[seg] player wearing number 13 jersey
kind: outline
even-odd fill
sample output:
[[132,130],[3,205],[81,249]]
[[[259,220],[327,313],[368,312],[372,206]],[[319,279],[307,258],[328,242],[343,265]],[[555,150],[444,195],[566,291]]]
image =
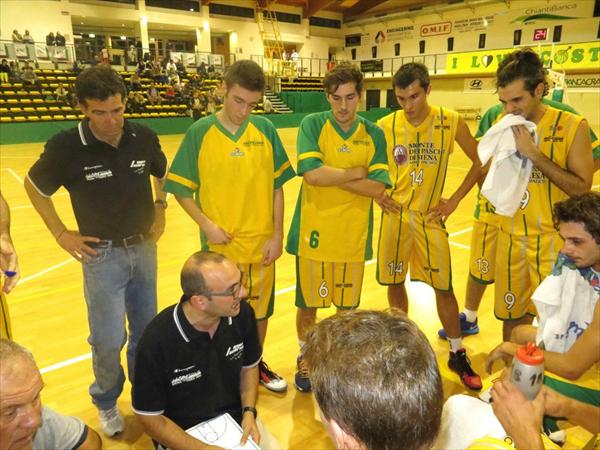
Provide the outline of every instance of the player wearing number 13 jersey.
[[[339,308],[355,308],[359,305],[365,260],[372,257],[371,242],[373,217],[372,199],[382,197],[386,187],[390,187],[385,141],[382,131],[374,124],[356,115],[362,91],[362,73],[351,64],[340,64],[326,74],[323,82],[327,99],[332,110],[306,116],[300,124],[297,143],[298,163],[298,174],[304,176],[289,234],[286,249],[296,256],[297,278],[296,296],[298,337],[301,351],[308,332],[315,324],[317,308],[328,307],[332,302]],[[295,378],[295,386],[303,393],[312,390],[308,373],[301,354],[297,359],[298,369]]]
[[[466,124],[457,113],[438,106],[429,106],[427,99],[431,89],[427,67],[417,63],[410,63],[402,66],[394,76],[393,85],[396,97],[403,110],[395,112],[381,119],[378,124],[384,131],[388,148],[389,171],[393,187],[381,203],[383,211],[378,251],[377,279],[379,283],[388,286],[388,299],[391,306],[408,310],[408,300],[405,284],[406,274],[410,265],[411,279],[429,284],[435,291],[438,315],[447,332],[450,348],[449,367],[457,373],[468,388],[481,389],[481,379],[472,370],[462,344],[458,315],[458,306],[452,287],[450,253],[447,233],[443,223],[476,182],[481,173],[481,167],[476,153],[477,143],[470,133]],[[471,168],[456,192],[447,200],[441,199],[450,155],[453,151],[456,141],[472,161]]]

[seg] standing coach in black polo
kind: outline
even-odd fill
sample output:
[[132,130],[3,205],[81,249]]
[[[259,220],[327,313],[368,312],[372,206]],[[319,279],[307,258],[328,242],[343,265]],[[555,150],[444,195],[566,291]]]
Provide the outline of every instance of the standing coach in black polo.
[[[60,246],[82,263],[85,299],[87,304],[93,367],[95,378],[89,390],[93,402],[99,410],[101,430],[109,437],[124,430],[124,421],[116,406],[126,377],[120,360],[120,352],[128,338],[127,358],[129,379],[133,379],[136,346],[145,327],[156,314],[157,306],[156,284],[157,276],[156,243],[164,231],[166,201],[162,186],[167,170],[167,161],[155,133],[145,126],[124,120],[126,87],[119,75],[108,66],[97,66],[85,70],[78,75],[75,87],[80,107],[86,118],[76,127],[59,133],[48,141],[42,154],[31,168],[25,181],[25,189],[33,205]],[[62,185],[69,193],[79,230],[68,230],[55,210],[51,197]],[[153,195],[149,176],[153,176],[156,200]],[[129,337],[125,328],[126,315],[129,323]]]

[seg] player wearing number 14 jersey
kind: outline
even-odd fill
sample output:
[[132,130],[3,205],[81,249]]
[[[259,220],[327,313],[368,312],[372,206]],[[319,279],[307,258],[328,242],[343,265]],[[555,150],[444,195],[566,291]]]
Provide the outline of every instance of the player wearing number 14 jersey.
[[[417,63],[409,63],[402,66],[394,76],[393,85],[396,97],[403,110],[395,112],[381,119],[377,124],[384,130],[388,151],[389,172],[393,186],[381,203],[383,211],[378,251],[377,279],[379,283],[388,286],[388,299],[390,306],[408,310],[408,300],[405,284],[406,275],[410,264],[411,279],[429,284],[435,291],[438,315],[447,332],[450,349],[449,367],[459,375],[464,385],[472,389],[481,389],[481,378],[472,370],[461,340],[457,301],[453,292],[449,244],[444,222],[476,182],[481,173],[481,165],[477,157],[477,144],[464,121],[457,113],[438,106],[429,106],[427,99],[431,89],[427,66]],[[456,141],[472,162],[471,168],[456,192],[447,200],[441,198],[450,155],[453,151]]]

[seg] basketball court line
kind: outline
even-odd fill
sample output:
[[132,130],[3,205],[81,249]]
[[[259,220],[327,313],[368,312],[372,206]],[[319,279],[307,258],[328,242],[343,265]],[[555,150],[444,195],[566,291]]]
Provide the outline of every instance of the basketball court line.
[[[51,365],[39,370],[42,374],[52,372],[89,359],[91,358],[91,353],[87,353]],[[69,259],[23,279],[19,282],[21,283],[29,281],[51,271],[61,267],[71,262],[75,261],[75,259],[71,258]],[[276,297],[293,291],[297,288],[295,284],[274,292]],[[468,232],[472,230],[472,227],[470,227],[450,234],[448,235],[451,237],[457,236]],[[464,245],[455,243],[450,241],[450,244],[464,249],[468,249],[471,247]],[[376,263],[378,259],[374,259],[365,262],[365,267]]]
[[12,175],[22,184],[24,183],[24,181],[15,171],[10,168],[5,168],[3,169],[7,171]]

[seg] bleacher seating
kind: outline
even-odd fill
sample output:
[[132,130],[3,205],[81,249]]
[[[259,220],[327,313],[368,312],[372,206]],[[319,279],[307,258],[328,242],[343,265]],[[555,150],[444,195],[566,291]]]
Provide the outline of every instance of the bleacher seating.
[[[54,97],[54,91],[61,84],[67,86],[75,83],[76,75],[68,70],[34,69],[39,81],[34,85],[25,85],[21,83],[4,83],[0,85],[0,122],[4,123],[19,122],[31,122],[65,120],[81,120],[84,116],[78,108],[74,108],[64,102],[57,102]],[[135,113],[125,113],[125,118],[162,118],[185,117],[189,115],[188,107],[183,101],[166,99],[164,95],[167,85],[158,84],[157,87],[163,98],[160,105],[145,104],[143,110]],[[200,91],[207,93],[219,86],[220,80],[204,80]],[[149,78],[142,77],[140,81],[141,88],[139,91],[145,94],[153,81]],[[129,79],[134,72],[128,71],[119,72],[129,89]],[[264,114],[261,102],[253,112],[257,114]],[[186,76],[181,82],[186,82],[190,79]],[[217,110],[222,106],[218,105]]]
[[314,91],[323,91],[323,79],[318,77],[301,77],[293,79],[282,80],[281,85],[281,91],[297,91],[301,92]]

